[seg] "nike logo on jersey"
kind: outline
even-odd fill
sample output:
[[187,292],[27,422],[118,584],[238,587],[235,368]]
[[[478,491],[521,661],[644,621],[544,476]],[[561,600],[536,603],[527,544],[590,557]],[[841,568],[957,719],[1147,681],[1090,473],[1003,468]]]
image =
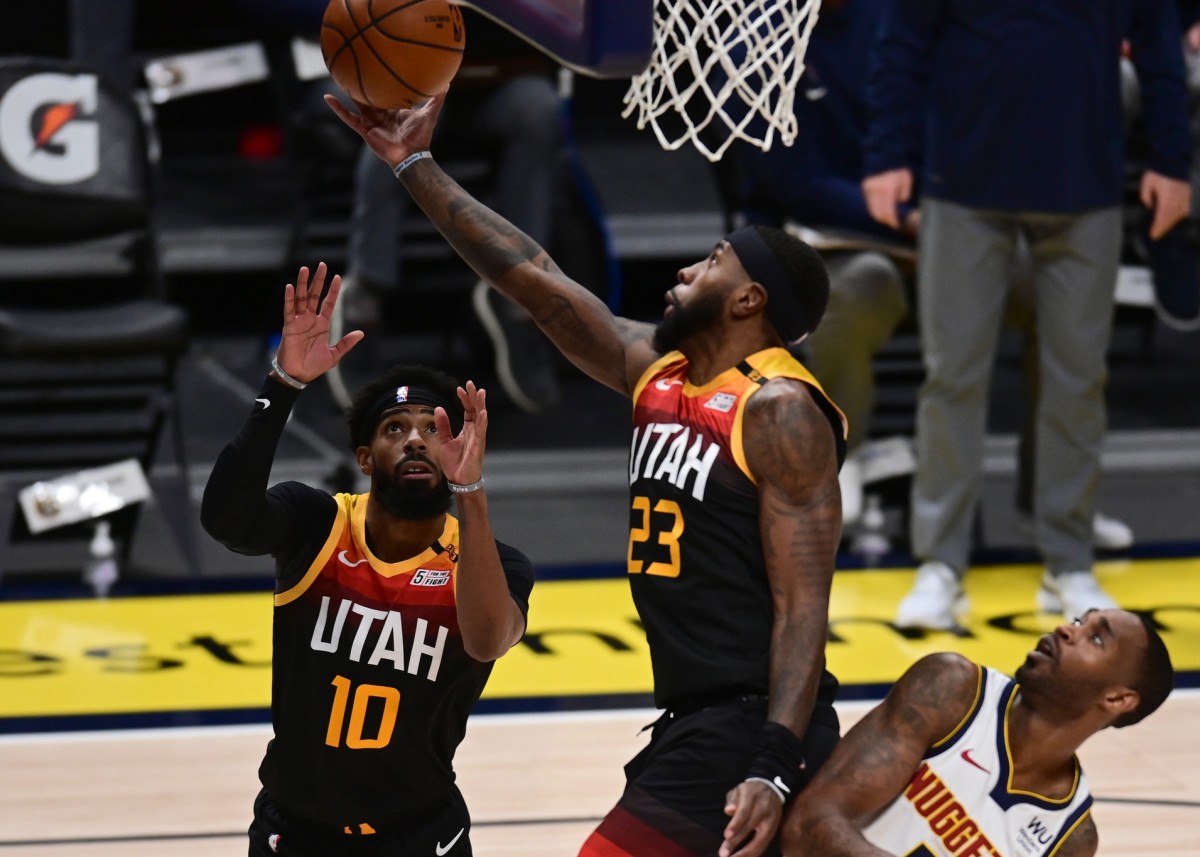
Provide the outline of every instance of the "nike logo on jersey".
[[683,381],[677,380],[658,379],[655,383],[655,387],[660,390],[665,392],[669,392],[673,386],[677,385],[682,386]]
[[465,828],[461,828],[455,836],[444,846],[439,842],[435,845],[435,850],[437,857],[442,857],[446,854],[453,848],[465,831]]
[[785,785],[780,776],[776,775],[773,779],[774,784],[787,795],[790,795],[791,793],[790,789]]
[[991,772],[980,764],[969,755],[971,751],[970,748],[962,751],[961,756],[967,763],[986,773],[990,773]]
[[338,555],[338,559],[344,564],[349,567],[356,567],[361,564],[370,562],[368,558],[363,558],[352,562],[347,556],[347,552],[343,549]]
[[270,407],[271,403],[270,399],[262,398],[256,398],[255,401],[257,403],[261,403],[263,407],[262,408],[264,411]]

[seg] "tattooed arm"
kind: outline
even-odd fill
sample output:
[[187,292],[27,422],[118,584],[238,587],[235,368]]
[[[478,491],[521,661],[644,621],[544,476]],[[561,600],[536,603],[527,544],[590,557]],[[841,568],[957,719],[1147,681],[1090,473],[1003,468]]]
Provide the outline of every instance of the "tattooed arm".
[[976,695],[980,667],[957,654],[928,655],[909,668],[881,703],[850,730],[789,811],[781,835],[782,850],[791,857],[816,854],[825,857],[880,857],[889,853],[870,844],[859,830],[903,791],[918,768],[927,749],[951,733],[967,713]]
[[[407,165],[398,177],[412,197],[464,261],[493,288],[523,307],[562,353],[586,374],[621,393],[629,396],[645,369],[659,356],[651,347],[652,326],[615,316],[600,299],[565,274],[540,245],[508,221],[472,197],[430,158],[421,158]],[[434,127],[446,93],[440,94],[418,109],[385,111],[358,104],[358,114],[349,110],[331,95],[325,99],[341,120],[361,136],[374,153],[394,168],[413,154],[429,150]]]
[[[781,378],[770,381],[746,405],[743,448],[748,466],[758,482],[761,538],[774,610],[770,659],[768,717],[802,737],[808,727],[824,666],[830,591],[841,528],[841,504],[838,483],[835,438],[829,421],[803,382]],[[762,852],[777,829],[783,809],[777,797],[764,783],[742,782],[729,794],[728,803],[734,808],[721,854],[748,857]],[[753,830],[752,843],[735,851],[735,845]]]

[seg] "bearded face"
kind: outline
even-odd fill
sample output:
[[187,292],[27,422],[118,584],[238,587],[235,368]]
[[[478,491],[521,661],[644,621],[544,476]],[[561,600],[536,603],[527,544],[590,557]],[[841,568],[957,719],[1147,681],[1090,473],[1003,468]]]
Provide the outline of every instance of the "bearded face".
[[404,456],[393,473],[378,467],[371,475],[371,492],[373,497],[390,514],[400,519],[418,521],[432,520],[448,512],[451,506],[452,496],[444,475],[440,475],[436,482],[429,484],[425,482],[400,479],[396,474],[402,472],[405,466],[415,461],[425,464],[437,471],[430,459],[417,453]]
[[657,352],[664,353],[678,349],[686,339],[711,327],[720,317],[723,306],[723,295],[716,293],[709,293],[697,297],[691,304],[673,304],[672,309],[655,328],[652,344]]

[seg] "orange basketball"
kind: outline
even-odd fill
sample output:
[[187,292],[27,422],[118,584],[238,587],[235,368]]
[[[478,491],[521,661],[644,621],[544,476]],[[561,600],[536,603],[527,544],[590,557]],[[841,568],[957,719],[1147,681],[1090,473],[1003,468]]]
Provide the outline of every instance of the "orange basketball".
[[446,0],[331,0],[324,14],[320,42],[324,60],[335,82],[355,100],[375,107],[387,109],[418,106],[447,87],[460,67],[465,44],[465,28],[460,8]]

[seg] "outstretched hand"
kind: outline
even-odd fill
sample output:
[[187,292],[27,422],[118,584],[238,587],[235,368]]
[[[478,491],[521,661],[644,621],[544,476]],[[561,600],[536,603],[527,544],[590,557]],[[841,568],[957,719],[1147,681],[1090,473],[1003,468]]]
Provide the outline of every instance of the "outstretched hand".
[[330,345],[329,340],[332,314],[338,298],[342,282],[340,274],[334,276],[323,302],[322,298],[327,270],[323,261],[310,278],[309,267],[300,267],[294,286],[291,282],[285,286],[282,333],[277,357],[281,368],[290,376],[302,382],[308,383],[326,372],[338,363],[365,335],[360,330],[349,331],[337,343]]
[[326,103],[345,124],[359,135],[373,152],[392,168],[413,153],[429,149],[434,129],[446,96],[445,90],[418,108],[385,109],[377,108],[355,101],[357,113],[353,112],[331,93],[324,96]]
[[471,484],[481,479],[488,421],[488,414],[486,406],[486,390],[476,387],[473,381],[467,381],[465,387],[459,387],[457,391],[464,413],[462,429],[458,436],[452,437],[447,411],[441,407],[435,408],[435,426],[439,435],[451,438],[441,445],[440,461],[443,472],[449,481],[461,485]]

